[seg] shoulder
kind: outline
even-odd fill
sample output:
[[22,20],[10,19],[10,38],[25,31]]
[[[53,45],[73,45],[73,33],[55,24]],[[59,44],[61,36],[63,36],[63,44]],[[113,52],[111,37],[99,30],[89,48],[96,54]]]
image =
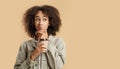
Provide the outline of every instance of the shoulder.
[[21,44],[21,45],[25,45],[32,42],[32,39],[27,39],[29,40],[24,40]]
[[63,42],[64,42],[63,38],[55,36],[50,36],[50,40],[56,43]]
[[65,43],[63,39],[63,38],[55,36],[51,36],[51,41],[53,41],[54,45],[57,47],[65,47]]
[[24,40],[20,45],[21,48],[25,48],[34,41],[32,40],[34,39],[27,39],[29,40]]

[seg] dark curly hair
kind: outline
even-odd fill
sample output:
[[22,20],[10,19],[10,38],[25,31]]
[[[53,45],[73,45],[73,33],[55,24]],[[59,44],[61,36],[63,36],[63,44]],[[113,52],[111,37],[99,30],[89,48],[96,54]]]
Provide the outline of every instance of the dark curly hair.
[[35,15],[40,11],[44,12],[42,13],[48,16],[49,20],[50,26],[49,25],[47,31],[48,35],[53,35],[54,37],[59,30],[60,30],[60,26],[62,25],[61,22],[60,16],[59,12],[55,7],[47,5],[42,5],[44,6],[34,6],[28,9],[25,13],[23,19],[23,24],[25,28],[25,32],[31,37],[33,38],[35,35],[36,30],[34,20],[35,22]]

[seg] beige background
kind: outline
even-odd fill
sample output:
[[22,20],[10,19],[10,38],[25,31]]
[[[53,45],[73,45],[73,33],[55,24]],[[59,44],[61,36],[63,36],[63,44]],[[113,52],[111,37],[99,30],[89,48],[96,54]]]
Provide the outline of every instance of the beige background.
[[24,40],[28,39],[27,35],[24,32],[24,30],[21,22],[22,16],[25,11],[25,10],[34,5],[38,5],[47,4],[52,5],[58,8],[61,14],[62,21],[63,25],[61,29],[61,32],[57,35],[63,38],[65,40],[66,44],[67,52],[66,50],[67,56],[67,62],[62,69],[120,69],[120,1],[118,0],[0,0],[0,69],[13,69],[13,66],[15,62],[19,46]]

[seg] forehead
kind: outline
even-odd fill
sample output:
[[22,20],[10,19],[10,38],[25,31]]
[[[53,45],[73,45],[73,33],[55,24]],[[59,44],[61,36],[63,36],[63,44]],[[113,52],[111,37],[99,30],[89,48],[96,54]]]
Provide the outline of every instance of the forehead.
[[36,13],[35,18],[36,16],[43,17],[47,17],[49,16],[42,11],[40,10]]

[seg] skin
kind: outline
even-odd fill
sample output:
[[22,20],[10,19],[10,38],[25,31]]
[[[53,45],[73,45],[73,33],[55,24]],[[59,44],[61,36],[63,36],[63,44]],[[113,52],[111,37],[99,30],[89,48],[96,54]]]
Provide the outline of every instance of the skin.
[[[47,27],[48,29],[49,23],[49,19],[47,15],[46,17],[46,15],[41,12],[43,11],[39,11],[35,16],[35,27],[37,31],[36,30],[38,38],[48,38]],[[39,42],[37,47],[32,53],[30,57],[30,59],[34,61],[37,56],[41,53],[43,53],[47,51],[46,47],[43,43]]]

